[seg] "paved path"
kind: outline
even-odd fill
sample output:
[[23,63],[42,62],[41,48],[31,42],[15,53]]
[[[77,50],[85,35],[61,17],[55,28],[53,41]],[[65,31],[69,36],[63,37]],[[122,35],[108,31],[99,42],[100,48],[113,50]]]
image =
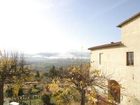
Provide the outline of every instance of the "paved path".
[[10,98],[5,98],[4,101],[4,105],[9,105],[9,102]]

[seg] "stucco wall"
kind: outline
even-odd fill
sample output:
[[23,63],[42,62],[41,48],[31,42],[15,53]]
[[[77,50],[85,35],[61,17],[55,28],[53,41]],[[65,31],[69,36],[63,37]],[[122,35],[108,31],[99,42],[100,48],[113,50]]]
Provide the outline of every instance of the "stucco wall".
[[[119,82],[124,89],[121,89],[122,96],[124,97],[123,100],[124,102],[125,97],[125,95],[130,98],[127,98],[127,105],[132,105],[131,100],[132,102],[131,97],[135,98],[135,97],[140,100],[140,16],[137,18],[121,27],[122,37],[122,39],[121,40],[124,45],[124,46],[108,48],[100,49],[91,51],[91,69],[98,69],[105,73],[108,77],[109,74],[111,78]],[[127,66],[126,63],[126,52],[129,52],[132,51],[134,52],[134,66]],[[102,53],[101,58],[101,66],[99,63],[99,53]]]
[[128,48],[135,48],[137,44],[138,46],[140,43],[140,16],[138,17],[126,24],[121,27],[121,35],[122,33],[121,38],[123,39],[121,39],[124,44],[128,46],[130,47]]

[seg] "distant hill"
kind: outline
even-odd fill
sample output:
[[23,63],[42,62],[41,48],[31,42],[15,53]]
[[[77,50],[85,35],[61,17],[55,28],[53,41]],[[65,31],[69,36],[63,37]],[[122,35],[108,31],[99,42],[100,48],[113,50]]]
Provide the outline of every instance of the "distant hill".
[[38,70],[44,70],[42,71],[46,70],[45,71],[50,69],[52,66],[61,67],[66,67],[70,65],[79,65],[85,63],[89,63],[89,52],[68,52],[64,53],[39,53],[30,55],[26,55],[26,59],[29,64],[32,65],[33,69]]
[[34,70],[41,70],[45,71],[49,70],[52,66],[61,67],[66,67],[72,65],[78,65],[86,63],[89,63],[89,59],[76,59],[68,58],[64,59],[58,58],[60,59],[35,59],[37,60],[33,59],[35,60],[31,59],[29,60],[28,58],[28,63],[32,66]]

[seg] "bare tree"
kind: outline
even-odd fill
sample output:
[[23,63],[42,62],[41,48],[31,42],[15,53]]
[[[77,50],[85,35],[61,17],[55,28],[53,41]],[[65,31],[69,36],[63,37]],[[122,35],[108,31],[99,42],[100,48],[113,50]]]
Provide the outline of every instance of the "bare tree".
[[30,75],[30,69],[29,71],[28,67],[25,62],[24,56],[23,54],[19,54],[14,52],[9,53],[5,51],[1,52],[0,53],[0,105],[3,105],[4,101],[4,84],[7,83],[12,82],[16,82],[17,79],[24,79],[28,76]]
[[87,64],[83,64],[85,65],[77,66],[72,66],[70,67],[66,70],[62,72],[63,71],[59,71],[62,73],[59,73],[61,78],[63,78],[70,83],[70,86],[72,86],[76,88],[79,92],[81,96],[81,105],[85,105],[86,101],[85,103],[86,95],[85,97],[86,93],[87,88],[91,86],[92,87],[97,91],[99,91],[94,87],[98,87],[104,89],[106,87],[105,83],[106,79],[105,76],[101,75],[100,74],[98,71],[99,70],[95,70],[92,74],[93,75],[88,75],[90,74],[89,72],[90,66]]

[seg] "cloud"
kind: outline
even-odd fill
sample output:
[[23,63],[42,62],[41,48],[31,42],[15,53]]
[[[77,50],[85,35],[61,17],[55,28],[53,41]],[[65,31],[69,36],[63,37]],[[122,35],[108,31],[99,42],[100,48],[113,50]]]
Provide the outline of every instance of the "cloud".
[[38,53],[32,56],[33,57],[46,58],[52,59],[54,58],[58,59],[56,58],[77,58],[75,59],[80,58],[78,59],[83,58],[89,58],[89,53],[87,52],[80,52],[76,51],[78,52],[74,51],[76,52],[72,52],[60,53],[59,53],[45,52],[47,53],[43,52],[44,53]]
[[[76,41],[72,43],[69,37],[67,37],[67,33],[63,28],[57,19],[58,19],[56,15],[56,14],[60,12],[63,7],[68,6],[67,2],[71,0],[0,0],[0,30],[1,28],[0,35],[0,48],[7,49],[7,50],[11,49],[18,50],[23,52],[30,53],[46,52],[46,50],[52,52],[57,52],[55,51],[62,52],[66,51],[70,48],[73,48],[77,42]],[[58,48],[53,42],[57,43]]]
[[44,4],[44,8],[45,7],[49,9],[62,7],[66,7],[74,0],[40,0],[40,3]]
[[71,52],[69,53],[75,57],[80,58],[89,58],[89,53],[87,52]]

